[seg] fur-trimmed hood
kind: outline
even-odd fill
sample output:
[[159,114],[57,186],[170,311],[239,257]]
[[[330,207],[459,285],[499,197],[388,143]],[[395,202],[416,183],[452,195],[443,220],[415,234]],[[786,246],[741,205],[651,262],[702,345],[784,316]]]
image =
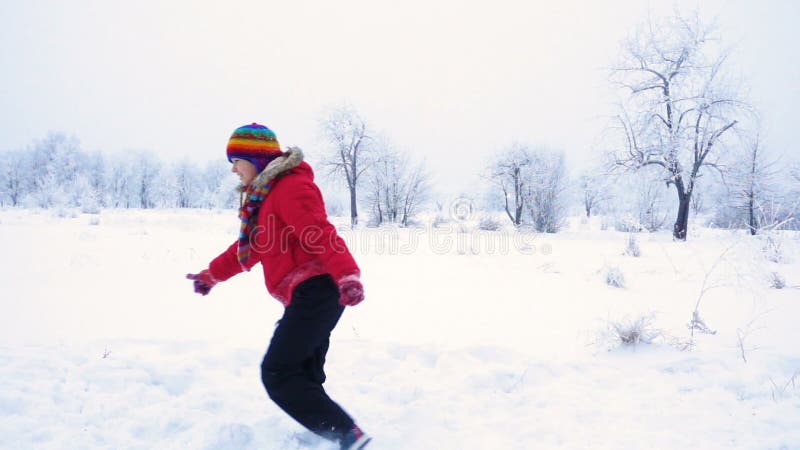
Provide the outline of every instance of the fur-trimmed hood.
[[[279,176],[299,166],[304,161],[304,155],[302,151],[299,147],[289,147],[283,154],[270,162],[254,179],[249,186],[255,190],[264,187],[265,185]],[[248,186],[239,186],[240,191],[246,190]]]

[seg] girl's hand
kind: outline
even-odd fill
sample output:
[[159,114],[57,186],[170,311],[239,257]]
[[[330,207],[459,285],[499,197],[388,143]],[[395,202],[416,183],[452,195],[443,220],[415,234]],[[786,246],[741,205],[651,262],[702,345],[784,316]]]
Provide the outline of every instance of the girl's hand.
[[347,306],[355,306],[364,300],[364,291],[362,283],[361,283],[358,275],[348,275],[339,280],[338,285],[340,293],[340,304]]
[[210,272],[210,271],[206,269],[197,274],[187,274],[186,278],[194,281],[194,292],[204,296],[207,295],[217,282],[217,281]]

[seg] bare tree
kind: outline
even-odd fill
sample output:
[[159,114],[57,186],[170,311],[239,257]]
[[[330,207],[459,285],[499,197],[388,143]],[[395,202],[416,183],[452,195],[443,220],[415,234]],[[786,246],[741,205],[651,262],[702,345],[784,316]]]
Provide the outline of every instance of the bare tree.
[[609,213],[615,220],[615,227],[618,231],[633,232],[640,232],[646,230],[652,232],[662,229],[667,219],[669,212],[667,197],[669,190],[665,185],[659,182],[660,173],[653,166],[630,173],[614,174],[609,190],[612,200]]
[[690,205],[692,214],[696,216],[704,211],[706,206],[705,201],[705,195],[702,191],[698,190],[696,185],[695,189],[691,198]]
[[380,146],[381,150],[373,155],[373,160],[368,178],[368,201],[373,210],[375,224],[380,224],[386,221],[407,226],[419,206],[426,201],[430,178],[429,173],[425,170],[424,163],[412,166],[407,156],[393,149],[387,141],[383,140]]
[[400,195],[401,189],[398,175],[404,162],[399,154],[389,149],[386,143],[374,154],[373,163],[367,177],[367,200],[373,212],[372,220],[377,225],[387,222],[395,222],[399,214]]
[[528,147],[524,144],[514,143],[503,150],[503,156],[495,162],[489,166],[486,178],[501,190],[504,206],[504,210],[514,226],[518,226],[522,224],[526,200],[525,191],[527,178],[531,170],[532,160]]
[[636,198],[634,206],[639,225],[650,232],[655,232],[662,229],[666,222],[667,218],[667,213],[664,208],[665,196],[663,185],[656,184],[649,180],[640,179],[636,187],[635,192]]
[[788,174],[782,168],[779,157],[772,155],[757,134],[743,149],[734,156],[734,161],[729,164],[728,175],[725,179],[725,190],[716,208],[716,222],[732,228],[745,228],[753,235],[779,228],[792,227],[800,203],[783,178]]
[[369,146],[371,138],[366,123],[353,107],[347,105],[334,108],[328,112],[321,122],[322,133],[330,146],[330,153],[324,164],[329,170],[332,175],[344,177],[349,191],[350,201],[351,226],[355,227],[358,223],[357,187],[362,176],[369,166]]
[[582,202],[587,219],[591,217],[593,212],[595,212],[602,204],[608,200],[609,192],[609,175],[600,169],[596,168],[585,171],[579,178],[579,185],[582,195]]
[[776,168],[777,160],[768,160],[758,136],[754,140],[748,147],[743,158],[740,159],[741,163],[734,169],[734,176],[731,177],[733,185],[734,196],[736,203],[736,207],[744,212],[746,225],[751,235],[755,235],[764,223],[765,214],[769,199],[773,197],[774,188],[771,186],[776,175]]
[[677,13],[673,16],[659,20],[650,19],[644,27],[623,42],[621,62],[611,70],[612,81],[623,91],[624,98],[615,121],[623,143],[614,154],[618,166],[633,170],[648,166],[659,166],[666,184],[674,186],[678,199],[678,210],[673,232],[674,239],[686,240],[691,199],[696,187],[696,182],[705,168],[719,168],[718,162],[719,153],[726,149],[726,139],[729,133],[749,113],[749,108],[726,78],[730,73],[726,65],[729,53],[720,49],[718,40],[713,36],[714,28],[701,22],[697,13],[687,18]]
[[402,214],[401,225],[408,226],[411,220],[417,212],[418,208],[427,202],[429,198],[430,186],[430,173],[426,170],[424,161],[411,168],[407,175],[405,182],[405,193],[402,205]]

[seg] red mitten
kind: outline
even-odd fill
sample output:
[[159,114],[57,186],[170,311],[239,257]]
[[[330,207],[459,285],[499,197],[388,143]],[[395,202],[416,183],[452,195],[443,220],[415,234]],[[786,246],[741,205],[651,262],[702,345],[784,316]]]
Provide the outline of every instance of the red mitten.
[[214,286],[218,282],[213,276],[210,271],[206,269],[197,274],[187,274],[186,278],[194,281],[194,291],[204,296],[207,295]]
[[364,291],[362,283],[361,283],[358,275],[349,275],[340,279],[337,284],[340,292],[340,304],[347,306],[355,306],[364,300]]

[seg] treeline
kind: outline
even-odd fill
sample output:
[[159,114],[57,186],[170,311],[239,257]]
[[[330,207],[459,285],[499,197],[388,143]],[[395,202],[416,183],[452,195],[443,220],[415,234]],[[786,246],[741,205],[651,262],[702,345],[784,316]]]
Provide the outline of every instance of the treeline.
[[236,206],[239,202],[235,190],[236,180],[229,175],[230,165],[223,160],[200,165],[188,160],[166,163],[151,153],[142,151],[116,155],[109,155],[98,151],[88,152],[82,149],[77,138],[60,133],[50,133],[45,138],[36,141],[24,150],[3,153],[0,159],[0,205],[47,208],[79,208],[84,212],[95,212],[103,208],[223,208]]
[[[76,208],[89,214],[107,208],[236,208],[239,201],[229,163],[223,159],[202,164],[190,161],[166,162],[151,153],[141,151],[115,155],[83,151],[77,138],[60,133],[51,133],[22,150],[0,153],[0,206],[39,208]],[[483,176],[484,183],[471,193],[465,193],[459,202],[469,199],[469,216],[486,217],[480,227],[498,228],[504,223],[552,233],[562,229],[568,216],[600,217],[602,227],[631,232],[656,231],[669,228],[679,204],[658,170],[614,171],[601,164],[576,174],[569,171],[563,151],[518,142],[498,149],[494,164],[486,167]],[[767,157],[761,147],[749,147],[727,162],[727,176],[708,177],[692,198],[691,213],[705,225],[726,228],[748,229],[753,235],[764,229],[795,229],[799,227],[800,167],[779,164],[777,159]],[[411,162],[406,154],[390,146],[385,139],[363,148],[361,159],[365,174],[358,183],[362,194],[354,200],[368,210],[368,227],[393,222],[401,226],[412,226],[419,211],[438,210],[437,222],[453,219],[452,203],[431,197],[431,179],[427,169]],[[328,162],[322,163],[329,168],[338,155],[333,145]],[[332,202],[335,214],[348,214],[338,202]],[[326,180],[347,187],[345,176]]]

